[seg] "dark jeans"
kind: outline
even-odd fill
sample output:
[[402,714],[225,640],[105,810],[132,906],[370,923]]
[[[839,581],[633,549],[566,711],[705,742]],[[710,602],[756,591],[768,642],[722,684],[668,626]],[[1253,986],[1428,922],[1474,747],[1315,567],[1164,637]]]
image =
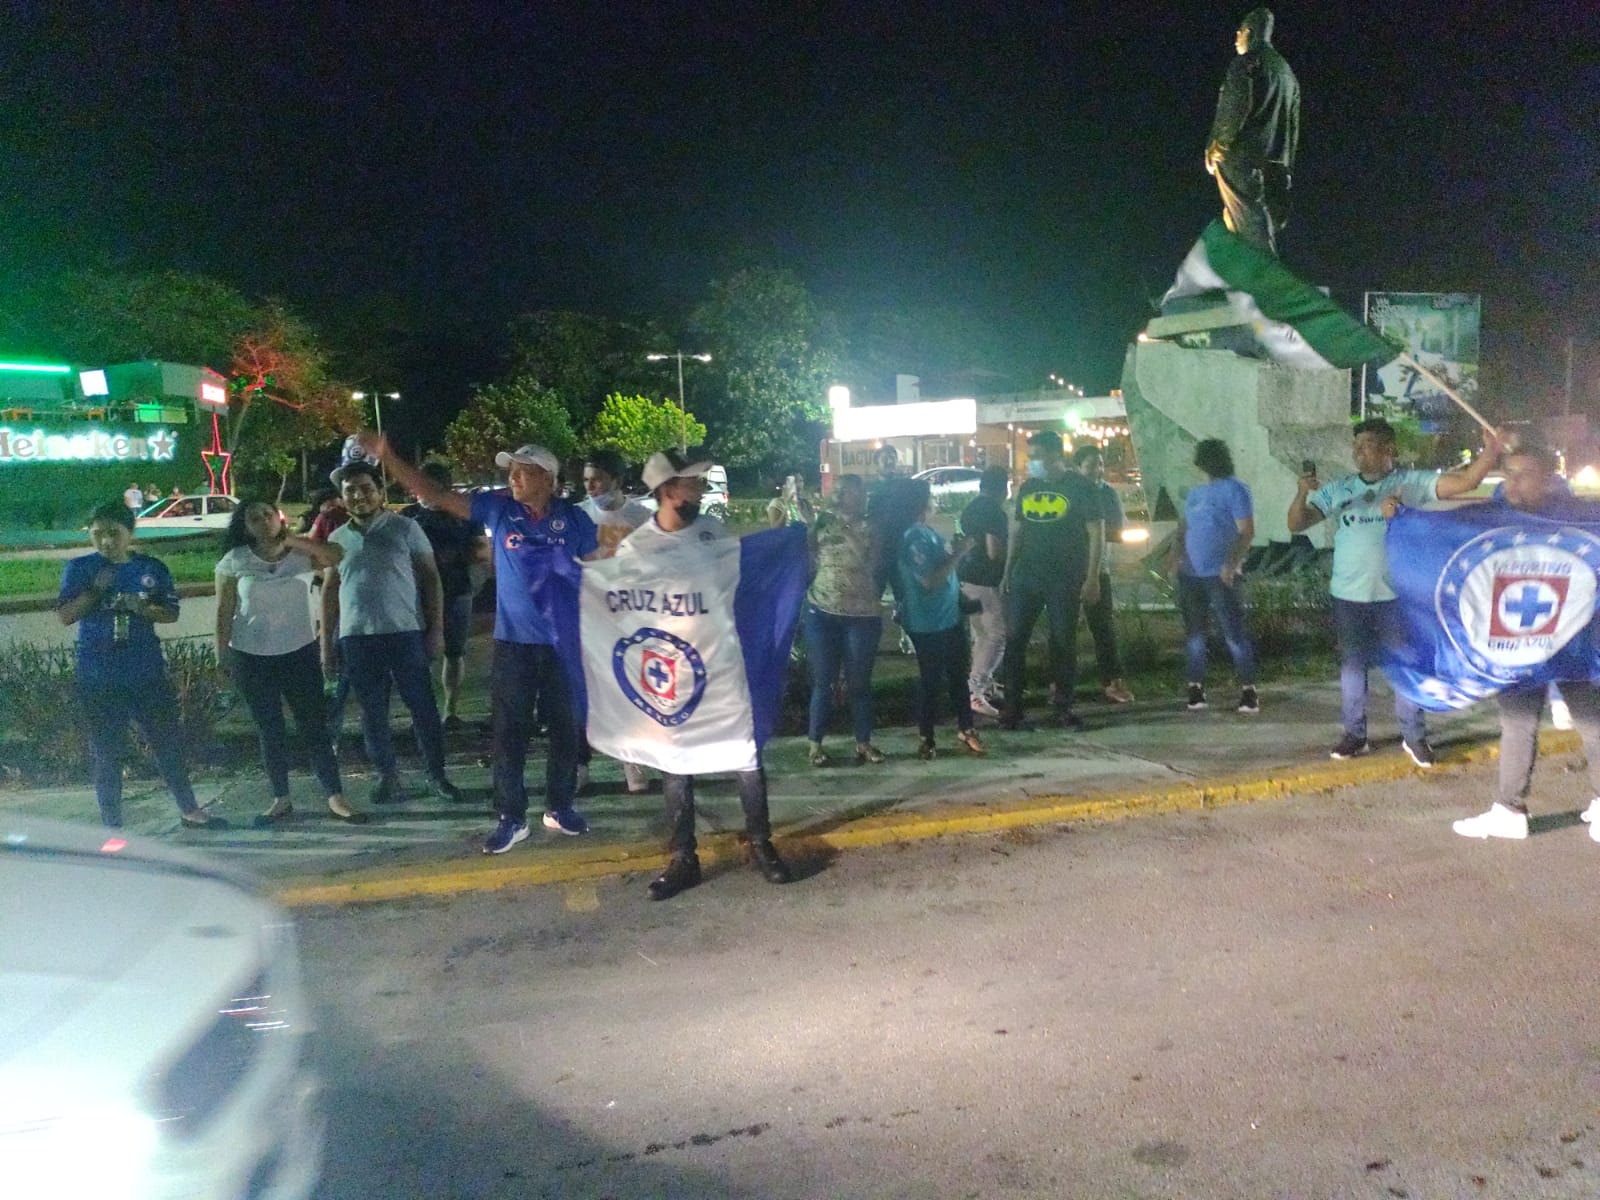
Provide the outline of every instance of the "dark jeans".
[[1214,614],[1231,656],[1239,684],[1244,687],[1254,687],[1257,679],[1257,666],[1253,644],[1246,630],[1243,609],[1237,586],[1227,586],[1218,576],[1202,577],[1179,573],[1177,584],[1177,598],[1184,625],[1187,682],[1203,684],[1207,665],[1208,614]]
[[[1546,687],[1541,686],[1505,692],[1498,697],[1501,726],[1498,797],[1499,802],[1515,810],[1524,811],[1537,752],[1538,723],[1545,703]],[[1593,794],[1600,797],[1600,688],[1585,682],[1562,682],[1559,686],[1583,745]]]
[[391,685],[398,691],[412,718],[415,741],[430,777],[442,780],[446,774],[441,720],[433,690],[422,632],[413,631],[400,633],[356,635],[339,638],[342,671],[361,706],[363,735],[367,753],[374,767],[385,777],[394,774],[397,768],[389,724]]
[[941,683],[949,700],[959,729],[964,731],[973,728],[973,718],[967,681],[969,652],[966,629],[959,623],[951,628],[932,632],[907,631],[916,651],[919,675],[916,697],[916,713],[920,735],[924,741],[932,741]]
[[808,736],[811,741],[821,741],[831,714],[833,685],[843,661],[855,740],[859,744],[870,743],[873,726],[873,700],[871,679],[882,628],[882,617],[854,617],[827,613],[808,605],[805,612],[805,631],[811,674]]
[[184,762],[182,736],[178,720],[178,699],[167,676],[163,675],[133,680],[104,681],[79,679],[78,698],[85,720],[92,761],[94,785],[103,823],[110,827],[121,827],[122,769],[128,746],[127,730],[130,720],[137,724],[153,750],[160,773],[183,813],[196,812],[198,807]]
[[331,749],[318,651],[314,642],[288,654],[264,656],[233,650],[228,657],[235,683],[257,725],[262,758],[275,800],[289,796],[289,757],[284,705],[291,711],[317,779],[327,795],[340,795],[342,788],[338,768]]
[[[1336,597],[1332,600],[1340,659],[1341,707],[1343,728],[1346,734],[1361,740],[1367,738],[1368,670],[1378,664],[1383,647],[1399,645],[1403,636],[1397,613],[1397,601],[1361,602],[1343,600]],[[1397,691],[1395,695],[1395,713],[1403,738],[1413,743],[1426,736],[1422,709]]]
[[1107,685],[1122,677],[1123,671],[1115,637],[1113,599],[1111,589],[1111,577],[1109,573],[1101,573],[1098,601],[1085,609],[1085,617],[1093,642],[1098,672],[1102,685]]
[[498,640],[494,641],[491,673],[493,736],[493,782],[499,814],[520,821],[527,819],[528,797],[524,777],[527,747],[539,716],[547,726],[546,807],[551,812],[571,808],[575,793],[580,737],[574,713],[572,694],[562,664],[553,646],[516,643]]
[[1047,587],[1037,583],[1013,583],[1008,598],[1008,639],[1002,672],[1005,685],[1005,708],[1008,716],[1022,713],[1027,648],[1040,613],[1045,611],[1048,621],[1048,675],[1056,690],[1056,703],[1060,708],[1071,709],[1076,677],[1076,631],[1084,577],[1073,575]]
[[[663,784],[666,814],[669,827],[669,850],[673,857],[688,857],[696,851],[694,776],[663,773]],[[770,825],[765,770],[758,765],[755,769],[736,773],[748,840],[758,842],[770,840]]]

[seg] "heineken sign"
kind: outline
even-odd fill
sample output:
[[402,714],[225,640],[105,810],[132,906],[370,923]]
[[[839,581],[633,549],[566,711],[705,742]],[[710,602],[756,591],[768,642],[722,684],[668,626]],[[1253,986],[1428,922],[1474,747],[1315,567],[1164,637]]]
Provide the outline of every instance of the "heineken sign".
[[136,433],[90,426],[70,432],[48,431],[42,428],[24,429],[0,426],[0,466],[24,463],[64,463],[71,462],[104,463],[166,462],[174,460],[178,437],[165,427],[143,428]]

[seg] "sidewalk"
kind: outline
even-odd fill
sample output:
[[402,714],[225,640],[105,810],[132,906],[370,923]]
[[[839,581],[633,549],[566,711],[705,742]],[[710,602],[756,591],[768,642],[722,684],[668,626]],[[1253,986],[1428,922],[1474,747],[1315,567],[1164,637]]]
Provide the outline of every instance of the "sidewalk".
[[[880,766],[854,766],[847,735],[831,740],[835,763],[819,770],[807,764],[803,739],[785,738],[770,744],[766,756],[775,839],[791,858],[817,860],[853,848],[967,832],[1249,802],[1305,791],[1392,780],[1401,791],[1419,772],[1400,749],[1387,692],[1374,673],[1374,750],[1369,756],[1346,762],[1329,761],[1327,750],[1338,734],[1338,683],[1326,681],[1263,690],[1260,716],[1243,717],[1225,705],[1189,714],[1175,695],[1142,700],[1128,707],[1085,706],[1086,732],[983,730],[990,754],[977,759],[960,750],[948,725],[939,731],[940,758],[928,764],[915,758],[915,730],[890,727],[874,738],[890,759]],[[349,798],[373,816],[366,826],[346,826],[327,814],[313,780],[302,774],[293,780],[296,817],[275,830],[257,831],[248,824],[269,798],[259,772],[196,782],[200,800],[235,826],[218,834],[181,830],[170,796],[149,781],[129,781],[124,816],[129,832],[209,851],[255,873],[269,890],[290,905],[368,901],[581,880],[657,869],[664,861],[660,783],[647,795],[628,795],[617,763],[596,757],[591,788],[578,804],[593,828],[585,838],[562,837],[534,825],[531,839],[502,856],[484,856],[480,844],[492,824],[488,762],[475,735],[471,752],[455,745],[449,771],[471,800],[455,806],[422,795],[425,780],[412,764],[405,774],[419,794],[407,802],[375,810],[365,802],[373,780],[351,768],[346,779]],[[739,861],[742,821],[734,781],[708,778],[697,787],[702,860],[709,869]],[[1498,727],[1494,706],[1431,718],[1432,739],[1445,774],[1491,758]],[[0,790],[0,816],[34,814],[94,823],[98,813],[89,787]],[[527,775],[536,807],[543,777],[542,743],[534,742]],[[1576,748],[1574,734],[1543,734],[1546,754]],[[1463,793],[1464,814],[1486,797]]]

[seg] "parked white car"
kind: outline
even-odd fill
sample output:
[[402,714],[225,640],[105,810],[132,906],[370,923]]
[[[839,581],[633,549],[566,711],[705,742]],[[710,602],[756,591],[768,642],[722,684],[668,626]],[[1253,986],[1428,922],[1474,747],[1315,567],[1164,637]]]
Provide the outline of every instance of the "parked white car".
[[286,916],[228,871],[201,858],[114,831],[19,816],[0,817],[0,1179],[7,1197],[262,1198],[300,1200],[311,1195],[320,1174],[323,1124],[319,1085],[305,1063],[308,1020],[293,929]]
[[141,529],[175,530],[190,529],[225,529],[240,503],[236,497],[220,494],[190,494],[176,497],[166,497],[151,504],[141,511],[136,518],[136,526]]
[[930,493],[935,497],[951,494],[969,494],[975,497],[978,493],[982,472],[977,468],[948,466],[924,469],[911,477],[917,480],[926,480],[930,486]]

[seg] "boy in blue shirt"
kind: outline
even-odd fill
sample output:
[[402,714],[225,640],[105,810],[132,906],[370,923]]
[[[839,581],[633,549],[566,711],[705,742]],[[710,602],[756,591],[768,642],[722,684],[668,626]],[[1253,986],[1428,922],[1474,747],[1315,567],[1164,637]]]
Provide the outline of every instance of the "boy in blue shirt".
[[120,499],[97,506],[91,516],[89,532],[93,553],[69,560],[65,568],[56,610],[63,625],[77,624],[77,695],[87,723],[97,801],[106,827],[121,827],[122,772],[129,720],[136,722],[154,751],[159,770],[179,807],[182,824],[188,828],[219,828],[227,824],[198,806],[184,763],[176,694],[168,677],[155,624],[178,620],[179,598],[169,570],[158,559],[134,552],[135,517]]
[[1227,443],[1219,439],[1206,439],[1197,444],[1193,462],[1207,477],[1207,481],[1190,489],[1178,537],[1175,541],[1177,598],[1185,629],[1188,690],[1186,709],[1196,711],[1208,707],[1204,687],[1208,612],[1215,614],[1232,658],[1242,693],[1236,711],[1249,716],[1259,714],[1254,646],[1247,632],[1238,587],[1242,566],[1254,537],[1253,505],[1249,488],[1234,476],[1234,466]]

